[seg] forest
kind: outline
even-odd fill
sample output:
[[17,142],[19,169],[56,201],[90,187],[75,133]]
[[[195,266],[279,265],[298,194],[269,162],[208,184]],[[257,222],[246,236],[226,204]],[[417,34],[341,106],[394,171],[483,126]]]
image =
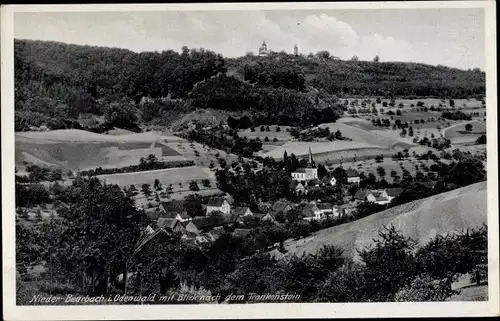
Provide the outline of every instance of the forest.
[[414,97],[483,98],[485,93],[485,73],[477,70],[468,71],[438,66],[408,63],[326,60],[315,60],[303,56],[281,55],[274,57],[245,57],[228,59],[210,50],[182,47],[180,51],[145,52],[137,53],[124,49],[73,45],[61,43],[16,39],[14,44],[15,84],[15,131],[26,131],[33,127],[46,126],[50,129],[81,128],[99,132],[115,127],[139,131],[142,125],[168,125],[174,119],[197,109],[216,109],[225,111],[250,112],[253,116],[253,125],[270,124],[286,125],[313,124],[335,121],[344,111],[340,99],[349,96]]

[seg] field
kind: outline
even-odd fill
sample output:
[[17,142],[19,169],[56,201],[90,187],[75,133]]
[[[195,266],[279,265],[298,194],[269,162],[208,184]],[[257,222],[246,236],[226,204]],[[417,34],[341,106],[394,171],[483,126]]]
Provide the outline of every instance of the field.
[[[428,173],[421,166],[425,166],[429,167],[436,162],[429,160],[417,160],[412,158],[401,160],[394,160],[388,157],[382,160],[382,162],[378,163],[372,158],[368,160],[362,160],[354,162],[343,162],[342,165],[343,169],[351,168],[364,173],[367,175],[370,173],[374,174],[377,179],[382,179],[376,170],[380,166],[384,168],[385,174],[383,177],[387,182],[392,183],[394,178],[391,175],[391,171],[395,171],[401,179],[403,172],[403,168],[409,171],[413,177],[419,171],[425,174]],[[328,167],[327,168],[332,170],[339,165],[335,164]],[[440,159],[444,163],[448,162],[446,160],[442,159]]]
[[[194,160],[197,165],[208,167],[211,159],[217,165],[215,154],[219,153],[222,157],[232,161],[238,158],[234,155],[228,155],[221,151],[210,149],[199,144],[193,143],[194,149],[186,140],[164,132],[151,132],[116,135],[106,135],[78,130],[59,130],[47,132],[24,132],[16,133],[15,152],[15,162],[21,172],[27,164],[35,164],[58,167],[67,170],[75,171],[91,169],[98,167],[107,168],[116,168],[137,165],[141,158],[152,154],[162,161]],[[195,153],[196,148],[199,152],[199,157]]]
[[126,186],[135,185],[137,189],[143,184],[153,184],[155,179],[159,179],[162,185],[167,185],[171,184],[177,186],[180,184],[187,186],[190,181],[200,181],[204,179],[214,180],[214,175],[209,171],[203,169],[197,166],[188,166],[190,167],[175,168],[129,173],[122,173],[96,176],[101,180],[105,181],[112,184],[116,184],[120,186]]
[[[487,223],[487,204],[486,182],[481,182],[448,192],[398,206],[353,222],[318,231],[309,238],[284,244],[289,255],[306,253],[314,253],[324,245],[336,245],[344,249],[347,255],[359,259],[357,251],[371,245],[378,235],[378,231],[384,227],[392,225],[404,235],[417,241],[419,245],[424,245],[433,237],[451,232],[462,231],[468,228],[477,228]],[[275,255],[280,256],[279,252],[274,252]]]
[[[476,138],[482,134],[486,134],[486,125],[483,123],[476,120],[472,121],[469,121],[458,123],[447,128],[443,130],[445,137],[452,139],[459,137],[474,137]],[[468,133],[465,128],[467,124],[472,124],[472,130]]]
[[211,147],[195,142],[189,142],[186,141],[182,142],[171,142],[163,143],[169,148],[185,157],[194,161],[196,165],[204,167],[209,167],[212,161],[216,167],[219,167],[218,157],[224,159],[229,163],[233,162],[238,160],[238,156],[221,150],[211,148]]
[[302,156],[307,155],[309,148],[311,148],[311,152],[315,155],[334,152],[342,152],[348,150],[377,150],[382,149],[378,146],[369,144],[351,141],[335,141],[331,142],[288,142],[266,153],[261,153],[261,157],[272,157],[276,159],[282,158],[285,151],[290,155],[293,153],[297,156]]

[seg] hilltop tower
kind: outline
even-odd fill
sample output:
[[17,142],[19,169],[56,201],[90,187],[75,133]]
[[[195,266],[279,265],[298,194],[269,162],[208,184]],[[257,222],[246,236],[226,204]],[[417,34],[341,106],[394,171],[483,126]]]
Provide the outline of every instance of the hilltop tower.
[[266,56],[270,54],[270,50],[268,50],[267,45],[265,41],[263,41],[263,42],[259,49],[259,56]]
[[298,56],[298,48],[296,44],[294,46],[294,55],[297,56]]

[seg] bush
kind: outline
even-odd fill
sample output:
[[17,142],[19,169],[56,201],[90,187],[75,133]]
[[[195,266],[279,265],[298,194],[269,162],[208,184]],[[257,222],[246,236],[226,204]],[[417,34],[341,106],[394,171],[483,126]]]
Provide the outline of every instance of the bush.
[[451,279],[434,280],[428,275],[424,274],[417,277],[407,286],[398,291],[394,297],[394,301],[399,302],[420,302],[439,301],[443,301],[455,293],[451,288]]

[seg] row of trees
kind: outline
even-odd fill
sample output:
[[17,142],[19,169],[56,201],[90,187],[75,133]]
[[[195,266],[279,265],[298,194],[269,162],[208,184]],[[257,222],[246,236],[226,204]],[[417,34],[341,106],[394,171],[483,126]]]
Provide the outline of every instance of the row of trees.
[[249,139],[246,137],[240,137],[235,129],[225,129],[221,126],[215,127],[208,129],[201,128],[201,126],[197,126],[196,128],[187,132],[184,136],[188,139],[205,145],[241,156],[251,158],[253,154],[262,148],[262,143],[259,138],[255,139]]
[[104,168],[98,167],[94,169],[79,172],[80,175],[87,176],[92,176],[108,174],[125,173],[145,171],[152,170],[183,167],[193,166],[195,162],[191,160],[171,161],[165,162],[159,160],[154,154],[150,154],[147,158],[141,157],[139,165],[130,165],[126,167],[114,168]]

